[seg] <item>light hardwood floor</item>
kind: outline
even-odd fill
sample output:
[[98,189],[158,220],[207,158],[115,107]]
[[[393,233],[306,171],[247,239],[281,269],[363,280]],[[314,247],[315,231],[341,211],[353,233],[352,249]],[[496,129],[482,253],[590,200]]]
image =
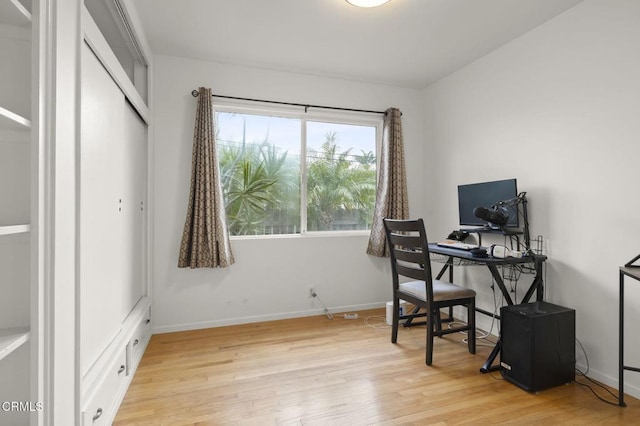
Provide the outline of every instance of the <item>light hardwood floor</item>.
[[[212,425],[456,425],[527,424],[544,425],[567,424],[640,424],[640,401],[626,396],[627,408],[602,403],[586,388],[573,383],[531,394],[502,379],[499,373],[481,374],[479,368],[490,352],[490,347],[478,346],[477,354],[470,355],[459,333],[436,339],[433,366],[425,366],[425,327],[400,328],[397,345],[390,343],[390,328],[384,324],[384,310],[361,311],[359,320],[347,320],[336,314],[333,320],[320,316],[157,335],[153,336],[114,423],[118,425],[184,425],[189,424]],[[616,401],[610,395],[598,390],[607,400]],[[579,382],[589,383],[578,375]]]

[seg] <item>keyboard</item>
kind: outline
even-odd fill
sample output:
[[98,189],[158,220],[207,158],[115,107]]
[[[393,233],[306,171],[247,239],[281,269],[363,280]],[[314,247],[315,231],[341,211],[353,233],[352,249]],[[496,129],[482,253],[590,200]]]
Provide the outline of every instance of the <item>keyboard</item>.
[[450,248],[468,251],[479,247],[478,245],[465,243],[459,241],[451,240],[443,240],[445,241],[438,242],[437,245],[441,247]]

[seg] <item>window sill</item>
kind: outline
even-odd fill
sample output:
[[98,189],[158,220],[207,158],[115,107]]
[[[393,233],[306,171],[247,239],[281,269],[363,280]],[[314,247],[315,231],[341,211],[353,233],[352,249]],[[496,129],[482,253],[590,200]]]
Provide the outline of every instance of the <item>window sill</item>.
[[361,237],[370,235],[370,230],[362,230],[360,231],[322,231],[308,232],[301,234],[281,234],[259,235],[230,236],[230,240],[254,240],[277,239],[290,239],[313,238],[324,238],[347,237]]

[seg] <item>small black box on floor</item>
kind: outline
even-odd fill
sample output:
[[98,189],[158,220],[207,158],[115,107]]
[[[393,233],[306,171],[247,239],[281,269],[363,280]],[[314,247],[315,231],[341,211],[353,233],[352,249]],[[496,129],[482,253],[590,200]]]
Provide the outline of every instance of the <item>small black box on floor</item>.
[[570,382],[575,379],[575,310],[544,302],[536,302],[502,307],[501,309],[501,371],[504,378],[527,391],[534,392]]

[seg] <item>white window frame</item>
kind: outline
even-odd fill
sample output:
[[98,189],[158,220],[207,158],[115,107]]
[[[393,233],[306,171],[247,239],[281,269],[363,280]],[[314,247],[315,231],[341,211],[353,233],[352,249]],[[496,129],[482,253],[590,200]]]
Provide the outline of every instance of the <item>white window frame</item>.
[[364,113],[348,111],[320,110],[310,108],[306,111],[300,107],[278,106],[257,106],[253,102],[247,103],[243,101],[228,101],[220,102],[213,98],[213,112],[249,114],[287,118],[299,119],[301,124],[301,167],[300,198],[301,231],[297,234],[240,235],[229,236],[233,239],[295,238],[306,237],[329,237],[359,235],[370,235],[370,230],[317,231],[307,231],[307,172],[306,161],[307,147],[307,139],[306,130],[308,121],[327,122],[339,124],[368,126],[376,128],[375,150],[376,154],[376,184],[377,186],[380,167],[380,157],[382,146],[383,122],[383,116],[371,113]]

